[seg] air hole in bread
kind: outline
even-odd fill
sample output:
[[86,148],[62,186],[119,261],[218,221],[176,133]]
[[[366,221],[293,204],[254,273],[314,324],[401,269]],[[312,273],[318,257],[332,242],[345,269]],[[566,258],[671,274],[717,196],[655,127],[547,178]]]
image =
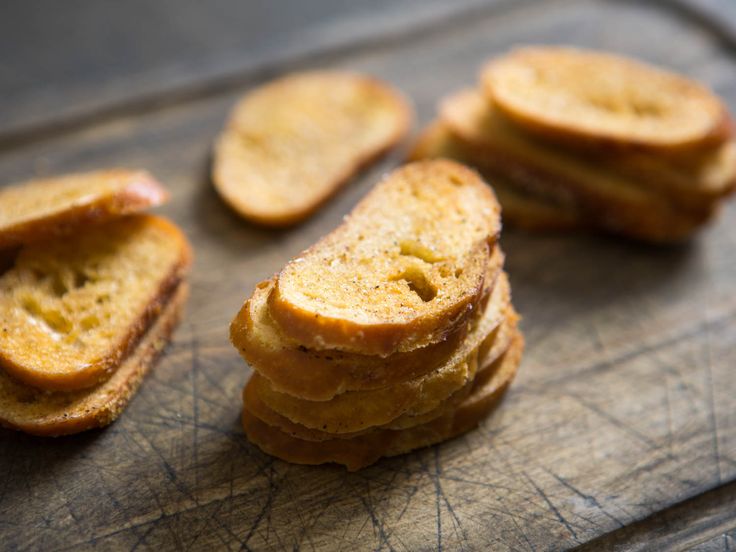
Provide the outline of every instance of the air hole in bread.
[[45,309],[35,298],[27,296],[22,299],[21,304],[24,310],[35,320],[40,324],[45,326],[54,333],[59,334],[69,334],[73,328],[73,324],[69,319],[56,309]]
[[435,263],[443,260],[443,257],[439,255],[436,251],[415,240],[402,240],[399,245],[400,247],[400,255],[414,257],[428,263]]
[[464,185],[462,178],[457,175],[450,175],[449,177],[450,183],[458,187],[460,187]]
[[402,280],[406,282],[410,290],[416,294],[423,302],[428,302],[435,298],[437,294],[437,289],[435,285],[431,283],[425,274],[418,267],[409,267],[391,280],[395,281]]
[[[55,272],[47,277],[51,279],[51,287],[54,294],[58,297],[62,297],[70,291],[84,287],[90,279],[85,273],[78,271],[74,271],[70,272],[60,273]],[[38,276],[37,271],[34,271],[34,275]]]

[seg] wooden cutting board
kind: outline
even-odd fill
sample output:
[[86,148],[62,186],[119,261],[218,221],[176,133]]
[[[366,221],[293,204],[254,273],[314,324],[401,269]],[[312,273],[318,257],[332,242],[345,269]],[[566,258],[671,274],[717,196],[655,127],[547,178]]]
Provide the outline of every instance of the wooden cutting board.
[[532,235],[506,230],[502,242],[528,346],[519,376],[500,409],[475,432],[442,445],[383,462],[353,475],[335,466],[301,467],[274,460],[247,442],[239,425],[241,390],[250,370],[227,341],[228,323],[256,284],[331,229],[402,155],[399,151],[357,179],[311,221],[284,232],[261,229],[239,220],[216,196],[209,181],[210,147],[232,104],[246,89],[286,70],[311,67],[337,67],[369,72],[391,81],[413,99],[421,125],[430,121],[441,96],[473,82],[482,61],[519,43],[569,43],[622,52],[680,70],[712,85],[736,110],[736,43],[721,25],[664,2],[643,3],[584,0],[551,0],[543,2],[461,2],[454,15],[442,21],[424,16],[418,3],[404,2],[394,18],[382,17],[373,34],[365,31],[375,13],[322,29],[321,42],[297,30],[287,36],[314,46],[272,60],[261,51],[263,61],[182,77],[153,69],[145,80],[131,72],[129,92],[119,78],[93,87],[70,72],[59,77],[59,95],[48,82],[40,101],[50,121],[45,127],[26,95],[8,97],[8,133],[0,133],[0,180],[5,183],[41,175],[111,166],[146,167],[170,187],[173,198],[161,211],[184,227],[196,250],[188,313],[166,354],[121,419],[106,430],[48,441],[0,430],[0,549],[140,549],[561,550],[589,543],[589,549],[676,549],[704,541],[707,550],[733,545],[736,528],[736,205],[727,206],[719,220],[686,246],[656,248],[610,238],[580,235]]

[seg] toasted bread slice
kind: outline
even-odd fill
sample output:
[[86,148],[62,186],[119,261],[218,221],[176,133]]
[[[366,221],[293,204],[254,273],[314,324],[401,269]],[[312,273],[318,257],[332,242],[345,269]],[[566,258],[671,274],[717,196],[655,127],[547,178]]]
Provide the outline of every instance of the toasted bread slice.
[[[440,342],[403,353],[399,352],[385,357],[370,356],[333,350],[317,351],[289,341],[271,318],[266,301],[274,286],[273,279],[260,284],[231,323],[231,341],[250,365],[270,381],[275,390],[312,401],[328,400],[345,391],[376,389],[420,377],[446,362],[464,340],[468,332],[469,324],[461,325]],[[503,252],[496,246],[489,262],[486,279],[489,308],[494,310],[498,324],[502,319],[503,308],[510,302],[510,291],[506,278],[498,279],[503,263]],[[484,312],[480,307],[485,308],[481,301],[476,316]]]
[[134,213],[162,203],[168,198],[168,193],[148,172],[119,169],[106,170],[31,181],[0,189],[0,249],[10,248],[21,244],[50,239],[71,232],[79,226],[92,222],[101,222],[127,214]]
[[26,384],[48,390],[74,390],[92,386],[109,376],[147,329],[164,298],[179,284],[191,262],[191,251],[185,236],[175,225],[163,218],[146,215],[135,215],[99,225],[93,232],[81,230],[72,237],[26,246],[20,252],[13,267],[0,277],[0,329],[3,339],[0,345],[0,367],[13,377]]
[[[422,377],[382,388],[360,391],[351,391],[337,395],[328,401],[309,401],[276,391],[267,379],[255,372],[251,380],[260,398],[268,407],[292,421],[306,427],[332,433],[351,433],[373,426],[384,425],[406,413],[419,414],[432,408],[428,403],[444,400],[474,377],[474,359],[478,348],[493,334],[498,326],[498,318],[494,308],[487,308],[462,344],[444,364]],[[504,273],[500,279],[507,279]]]
[[337,463],[345,465],[349,471],[356,471],[373,463],[383,456],[399,455],[455,437],[474,428],[493,410],[508,388],[519,366],[523,349],[523,338],[518,333],[511,347],[488,373],[488,377],[482,378],[467,398],[454,410],[427,423],[403,430],[379,429],[351,439],[335,439],[316,442],[296,438],[260,420],[245,406],[242,419],[244,428],[249,440],[267,453],[292,463],[312,465],[327,463]]
[[217,142],[213,170],[213,182],[220,195],[240,215],[255,222],[272,226],[285,226],[301,221],[312,213],[365,165],[398,143],[409,130],[412,118],[411,109],[402,96],[387,84],[366,76],[345,72],[316,71],[293,74],[265,85],[247,94],[234,109],[227,127]]
[[[430,421],[455,409],[471,393],[475,379],[508,349],[517,332],[518,315],[509,307],[507,320],[483,342],[478,351],[478,359],[472,358],[472,362],[482,362],[480,368],[474,366],[470,369],[477,374],[476,378],[470,379],[461,388],[456,390],[448,396],[442,389],[439,393],[430,388],[419,403],[423,405],[421,411],[408,411],[386,424],[379,427],[383,429],[407,429]],[[268,407],[260,398],[255,385],[250,380],[243,390],[243,399],[249,411],[264,422],[294,437],[310,441],[323,441],[337,438],[348,439],[374,431],[377,427],[370,427],[360,431],[345,433],[332,433],[318,429],[308,428],[291,420]]]
[[670,152],[674,150],[680,152],[723,142],[729,137],[730,127],[727,110],[718,97],[705,87],[683,76],[633,60],[610,54],[566,47],[522,47],[488,63],[482,71],[481,80],[485,92],[507,114],[520,124],[531,130],[556,139],[571,140],[582,146],[591,143]]
[[436,160],[410,164],[394,171],[358,204],[343,224],[291,262],[281,271],[269,300],[270,313],[286,335],[311,349],[336,349],[364,354],[386,356],[439,342],[465,322],[481,297],[489,256],[500,230],[500,208],[492,192],[476,173],[454,161]]
[[657,242],[674,241],[685,238],[712,216],[713,206],[698,212],[685,212],[675,206],[669,198],[647,186],[609,171],[602,171],[600,166],[552,145],[535,140],[524,134],[503,117],[475,90],[465,90],[446,99],[441,105],[441,116],[453,134],[464,142],[468,148],[475,149],[474,158],[482,159],[484,168],[508,179],[517,186],[537,195],[556,196],[562,202],[571,196],[597,225],[610,231],[635,238]]
[[558,196],[541,197],[527,190],[517,187],[507,178],[495,175],[487,168],[483,166],[482,156],[474,155],[472,149],[465,146],[463,142],[454,136],[442,121],[437,120],[425,128],[415,142],[409,156],[409,160],[434,159],[443,158],[452,159],[475,168],[492,187],[502,207],[502,221],[512,226],[532,231],[569,230],[584,227],[585,223],[574,201],[561,201]]
[[169,340],[170,336],[177,324],[187,297],[188,289],[186,283],[180,283],[165,303],[160,305],[155,321],[133,351],[125,358],[109,379],[95,387],[79,391],[61,392],[43,391],[20,383],[0,369],[0,425],[38,436],[57,436],[73,434],[93,428],[106,426],[117,418],[136,392],[142,381]]

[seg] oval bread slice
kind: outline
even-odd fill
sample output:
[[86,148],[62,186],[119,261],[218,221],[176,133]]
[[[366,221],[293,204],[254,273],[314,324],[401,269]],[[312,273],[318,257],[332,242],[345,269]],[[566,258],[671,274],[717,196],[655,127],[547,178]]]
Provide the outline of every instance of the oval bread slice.
[[565,47],[528,47],[518,49],[490,62],[482,71],[481,82],[486,93],[503,111],[521,125],[550,137],[574,140],[578,143],[600,143],[667,151],[691,149],[723,142],[730,134],[730,125],[726,107],[710,90],[688,78],[641,62],[610,54]]
[[367,76],[345,72],[316,71],[293,74],[262,86],[248,93],[233,110],[227,127],[216,144],[213,171],[213,182],[220,195],[239,214],[252,221],[270,226],[285,226],[301,221],[312,213],[365,165],[398,143],[409,129],[411,122],[411,108],[398,92],[385,83]]
[[108,425],[116,419],[131,399],[158,356],[162,352],[179,320],[188,294],[188,286],[182,282],[161,307],[154,323],[131,354],[125,358],[109,379],[95,387],[79,391],[61,392],[43,391],[17,382],[0,369],[0,425],[37,436],[57,436],[73,434],[90,429]]
[[312,465],[327,463],[337,463],[345,465],[349,471],[355,471],[370,465],[383,456],[395,456],[458,436],[474,428],[493,410],[505,393],[514,377],[521,360],[523,349],[523,338],[518,333],[511,347],[493,367],[479,375],[478,384],[458,408],[427,423],[403,430],[378,430],[350,439],[335,439],[317,442],[298,439],[262,421],[250,412],[246,406],[243,411],[242,422],[248,439],[266,453],[293,463]]
[[269,299],[270,313],[285,335],[311,349],[336,349],[365,354],[386,356],[399,351],[404,352],[441,341],[466,320],[481,297],[490,253],[500,231],[500,208],[491,190],[474,171],[454,162],[438,160],[409,164],[393,172],[361,201],[340,226],[287,265],[278,275],[276,285]]
[[[250,365],[270,381],[275,390],[301,398],[314,401],[328,400],[345,391],[376,389],[420,377],[446,362],[468,335],[469,324],[461,325],[440,342],[403,353],[399,352],[385,357],[370,356],[333,350],[311,350],[286,338],[269,314],[267,299],[274,286],[273,279],[260,284],[235,318],[231,325],[231,341]],[[511,301],[507,278],[500,278],[504,257],[499,247],[495,247],[489,263],[486,279],[488,309],[493,309],[500,324],[505,306]],[[482,299],[474,319],[483,314],[485,306]]]
[[74,390],[93,386],[108,376],[135,345],[151,323],[162,301],[181,281],[191,262],[191,251],[185,236],[175,225],[163,218],[146,215],[135,215],[97,226],[93,232],[82,230],[72,237],[26,246],[20,252],[13,267],[0,277],[0,367],[11,376],[28,385],[49,390]]
[[168,192],[147,172],[122,169],[105,170],[30,181],[0,189],[0,250],[26,243],[54,238],[59,235],[69,233],[81,225],[93,222],[101,222],[127,214],[131,214],[162,203],[168,199]]
[[[444,364],[422,377],[382,388],[362,391],[350,391],[336,396],[328,401],[307,401],[275,390],[267,379],[256,372],[251,380],[260,398],[268,407],[292,421],[307,427],[333,433],[349,433],[362,430],[368,427],[387,424],[405,413],[420,414],[429,409],[425,404],[445,399],[474,377],[474,360],[477,351],[487,340],[492,339],[499,323],[495,308],[491,306],[484,313],[462,344]],[[508,285],[505,272],[500,278],[504,285]],[[511,307],[507,306],[504,310],[504,319]]]

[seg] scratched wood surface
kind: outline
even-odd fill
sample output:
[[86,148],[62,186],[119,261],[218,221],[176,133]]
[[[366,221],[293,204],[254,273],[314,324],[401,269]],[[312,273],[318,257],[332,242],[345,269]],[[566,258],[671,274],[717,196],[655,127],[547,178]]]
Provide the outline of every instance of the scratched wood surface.
[[[240,391],[250,371],[227,341],[227,324],[256,284],[330,229],[402,155],[397,152],[356,180],[315,218],[296,229],[275,232],[250,226],[233,215],[213,193],[208,177],[211,144],[237,95],[273,73],[246,65],[238,78],[167,102],[163,97],[115,108],[118,97],[98,98],[87,114],[81,97],[95,98],[92,83],[74,92],[75,112],[66,125],[44,127],[39,114],[24,120],[22,100],[5,136],[0,127],[0,181],[6,183],[38,175],[114,165],[146,167],[171,187],[172,202],[160,210],[185,227],[197,254],[187,315],[166,354],[121,419],[106,430],[50,441],[0,430],[0,550],[220,549],[481,550],[669,550],[696,546],[698,550],[729,550],[736,530],[736,270],[736,205],[728,205],[719,221],[685,247],[655,248],[597,236],[535,236],[506,230],[503,237],[516,305],[523,315],[528,347],[520,375],[500,409],[475,432],[442,445],[383,462],[354,475],[336,467],[300,467],[273,460],[248,443],[239,427]],[[278,67],[344,67],[374,73],[396,84],[414,100],[420,123],[430,121],[439,97],[473,80],[481,61],[518,43],[565,42],[619,51],[676,68],[709,83],[736,109],[735,44],[701,20],[661,2],[648,4],[591,0],[547,0],[543,2],[492,2],[435,24],[322,54],[312,53]],[[325,32],[336,37],[356,21]]]

